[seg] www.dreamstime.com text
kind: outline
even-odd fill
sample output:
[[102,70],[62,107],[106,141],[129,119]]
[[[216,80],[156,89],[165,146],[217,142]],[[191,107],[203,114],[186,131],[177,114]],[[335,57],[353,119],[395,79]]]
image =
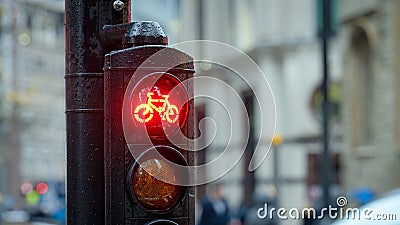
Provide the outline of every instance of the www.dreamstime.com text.
[[337,207],[330,205],[321,209],[316,209],[311,207],[302,209],[292,208],[288,209],[284,208],[279,208],[269,207],[267,202],[263,206],[257,210],[257,215],[259,219],[273,219],[275,218],[283,220],[293,219],[294,220],[300,220],[308,218],[311,219],[322,219],[328,217],[331,219],[339,219],[362,220],[390,220],[394,221],[397,220],[397,214],[388,212],[386,213],[381,212],[377,213],[373,209],[369,208],[365,208],[361,209],[357,208],[342,208],[347,205],[347,199],[342,196],[337,199]]

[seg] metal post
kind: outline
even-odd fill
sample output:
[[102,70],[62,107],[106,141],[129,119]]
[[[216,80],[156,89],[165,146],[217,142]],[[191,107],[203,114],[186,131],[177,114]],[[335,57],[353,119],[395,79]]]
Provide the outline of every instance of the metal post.
[[[110,24],[116,24],[124,22],[123,18],[127,18],[126,14],[129,10],[118,11],[113,9],[113,0],[98,0],[94,1],[76,0],[65,0],[66,74],[65,78],[66,84],[66,111],[67,133],[67,224],[94,224],[99,225],[104,224],[104,132],[104,79],[103,73],[104,55],[113,49],[103,47],[101,42],[100,33],[103,25]],[[123,46],[112,46],[112,48],[119,48]],[[130,4],[126,4],[128,9]]]
[[322,84],[323,100],[323,138],[323,151],[321,163],[322,164],[321,177],[321,181],[323,193],[323,202],[325,208],[330,204],[330,195],[331,173],[331,162],[329,150],[329,97],[328,93],[329,71],[328,57],[329,49],[329,37],[331,33],[330,8],[330,0],[323,0],[323,20],[322,43],[323,65],[323,80]]
[[274,207],[278,208],[280,203],[279,200],[280,185],[279,168],[279,149],[278,145],[274,145],[273,164],[273,183],[277,191],[276,195],[274,199]]
[[[20,196],[19,187],[21,180],[21,172],[20,168],[21,154],[21,131],[20,110],[19,103],[14,101],[12,105],[10,122],[9,123],[10,131],[7,136],[9,146],[7,148],[8,158],[6,162],[7,166],[8,182],[8,191],[15,199],[15,203],[14,207],[18,209],[22,207],[22,199]],[[18,48],[17,44],[18,32],[18,26],[15,18],[17,18],[17,12],[18,6],[16,1],[13,0],[8,3],[12,9],[12,18],[13,18],[11,26],[12,40],[12,54],[11,58],[12,64],[12,78],[11,89],[13,93],[18,93],[19,89],[18,87],[19,83],[18,70]]]
[[[273,207],[278,208],[280,207],[280,201],[281,189],[281,185],[279,171],[280,163],[279,148],[279,144],[274,144],[273,165],[273,182],[276,192],[276,194],[273,199]],[[278,225],[282,223],[281,222],[280,220],[276,220],[276,224]]]

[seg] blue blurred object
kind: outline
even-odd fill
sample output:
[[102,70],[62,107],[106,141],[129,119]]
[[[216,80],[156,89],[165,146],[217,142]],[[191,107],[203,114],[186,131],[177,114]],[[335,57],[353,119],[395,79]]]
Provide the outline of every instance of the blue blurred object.
[[[367,208],[370,213],[366,214],[371,218],[366,218],[364,215],[360,218],[353,219],[351,215],[349,218],[345,218],[337,219],[332,225],[400,225],[400,189],[398,189],[388,193],[385,195],[370,202],[359,208],[359,212],[364,212]],[[363,194],[360,196],[365,197]],[[368,197],[370,195],[365,195]]]
[[66,209],[65,207],[57,211],[52,214],[52,219],[53,219],[60,222],[65,222],[66,218]]
[[373,200],[375,196],[375,194],[373,190],[371,188],[367,187],[361,187],[350,190],[348,193],[348,196],[358,202],[360,206],[365,204]]

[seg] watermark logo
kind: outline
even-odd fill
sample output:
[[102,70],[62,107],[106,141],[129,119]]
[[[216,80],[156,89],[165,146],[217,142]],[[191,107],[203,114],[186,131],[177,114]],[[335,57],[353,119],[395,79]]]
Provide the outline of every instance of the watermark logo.
[[266,202],[263,207],[262,207],[257,210],[257,217],[260,219],[271,219],[278,218],[276,219],[286,220],[290,219],[295,220],[311,219],[318,220],[328,217],[331,219],[364,220],[386,220],[397,221],[397,213],[388,213],[376,212],[370,208],[361,208],[363,209],[349,207],[344,209],[348,204],[347,198],[343,196],[339,196],[336,201],[338,207],[330,205],[321,209],[316,209],[311,207],[307,208],[300,209],[294,208],[286,209],[288,208],[278,208],[270,207]]
[[337,205],[337,206],[342,207],[343,207],[347,206],[348,202],[346,197],[342,196],[339,196],[336,201]]

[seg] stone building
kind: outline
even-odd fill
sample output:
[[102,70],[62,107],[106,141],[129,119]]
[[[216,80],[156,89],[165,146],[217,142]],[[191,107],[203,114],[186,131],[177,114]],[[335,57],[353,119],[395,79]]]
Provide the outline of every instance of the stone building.
[[0,130],[0,191],[5,195],[11,193],[15,196],[20,196],[19,187],[24,180],[34,182],[52,180],[63,181],[65,176],[65,159],[64,70],[64,30],[63,26],[64,14],[64,1],[31,0],[25,1],[18,1],[6,0],[0,2],[1,11],[0,56],[1,67],[0,90],[1,117]]
[[[312,0],[299,1],[265,0],[223,0],[219,1],[207,0],[203,1],[190,0],[181,2],[181,41],[197,39],[213,40],[227,43],[241,50],[248,55],[259,65],[270,85],[275,98],[276,108],[276,132],[283,136],[285,141],[277,149],[272,149],[263,163],[254,173],[247,173],[249,155],[245,156],[242,161],[220,180],[226,184],[226,191],[228,199],[234,209],[238,207],[244,200],[251,200],[253,192],[265,191],[274,184],[274,161],[277,162],[279,186],[278,185],[279,206],[289,208],[294,207],[300,209],[320,196],[318,160],[323,147],[319,141],[321,130],[321,124],[310,107],[310,103],[314,92],[320,85],[322,78],[322,63],[320,43],[317,34],[317,11],[316,2]],[[216,66],[206,66],[198,65],[196,72],[198,76],[208,75],[217,77],[232,86],[243,99],[247,106],[253,98],[247,95],[249,88],[245,85],[233,73]],[[337,41],[334,37],[331,42],[330,62],[331,68],[331,80],[335,82],[341,80],[341,56]],[[214,159],[219,155],[224,136],[220,134],[207,149],[205,161]],[[198,113],[211,117],[219,114],[218,107],[214,104],[199,100],[197,106]],[[197,83],[196,88],[204,88],[223,99],[230,99],[229,94],[225,93],[210,83],[201,84]],[[221,121],[226,118],[220,115],[216,122],[219,129],[223,132],[229,132],[229,124]],[[340,147],[336,138],[332,138],[331,149],[332,153],[338,154]],[[250,84],[256,89],[267,88],[257,79],[249,80]],[[271,137],[265,136],[261,138],[261,148],[268,148],[268,144]],[[260,119],[255,108],[255,125],[256,129],[260,127]],[[332,130],[333,137],[340,135],[340,129],[335,125]],[[241,116],[234,112],[232,120],[244,120]],[[283,221],[282,224],[296,224],[300,221]],[[259,106],[264,110],[271,106],[263,104]],[[217,171],[205,171],[211,175]],[[241,60],[230,59],[239,64]],[[236,141],[241,138],[233,137]],[[231,152],[239,149],[230,149]],[[230,58],[229,54],[224,57]],[[278,155],[274,157],[277,151]],[[267,116],[264,121],[268,120]]]
[[354,0],[350,1],[342,0],[339,5],[339,17],[341,22],[340,31],[340,40],[343,50],[343,79],[344,89],[343,108],[344,140],[343,157],[343,167],[344,189],[349,190],[360,187],[368,187],[378,193],[382,193],[400,187],[400,160],[400,92],[399,88],[400,82],[400,63],[399,59],[400,47],[400,1],[394,0]]

